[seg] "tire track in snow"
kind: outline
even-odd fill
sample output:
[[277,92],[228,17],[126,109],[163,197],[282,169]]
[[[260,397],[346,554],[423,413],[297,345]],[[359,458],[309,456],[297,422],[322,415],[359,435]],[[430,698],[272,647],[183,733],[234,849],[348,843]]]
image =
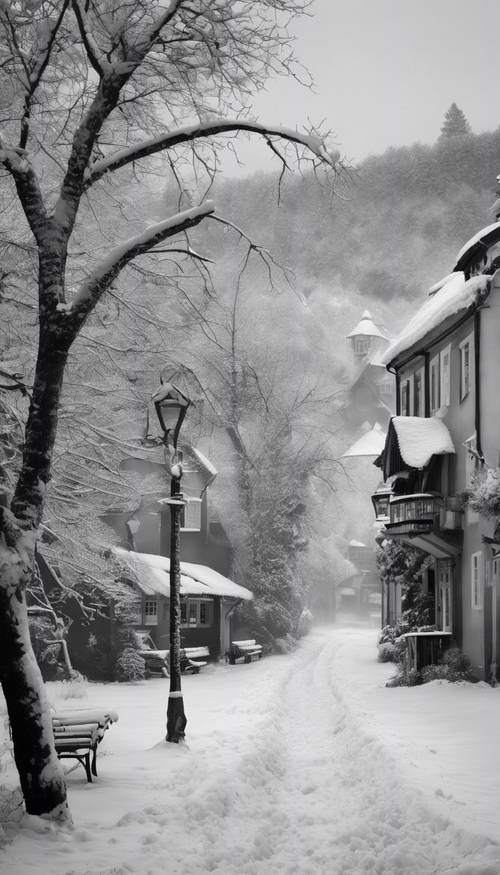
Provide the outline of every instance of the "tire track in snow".
[[232,779],[231,800],[224,819],[214,824],[220,839],[207,853],[207,871],[222,875],[275,875],[363,875],[435,875],[440,872],[461,875],[497,875],[500,871],[498,848],[483,838],[462,833],[421,805],[410,787],[402,785],[386,752],[352,718],[335,683],[335,653],[337,646],[334,634],[315,633],[303,642],[280,686],[268,704],[268,715],[247,740],[246,750]]

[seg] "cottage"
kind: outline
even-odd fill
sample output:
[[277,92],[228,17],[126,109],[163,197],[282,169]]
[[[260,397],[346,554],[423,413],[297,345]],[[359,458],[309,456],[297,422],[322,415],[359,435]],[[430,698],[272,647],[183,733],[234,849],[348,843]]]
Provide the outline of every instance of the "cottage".
[[[209,567],[181,561],[181,620],[180,625],[181,647],[207,646],[213,659],[229,650],[232,639],[237,637],[233,619],[234,609],[243,602],[253,600],[253,593]],[[167,649],[169,645],[170,599],[169,571],[171,562],[168,557],[129,551],[114,547],[114,553],[131,572],[129,580],[136,585],[141,597],[136,617],[132,625],[139,632],[148,632],[158,649]]]
[[475,476],[489,468],[496,468],[500,461],[500,406],[496,403],[500,365],[500,271],[500,221],[481,230],[460,250],[453,271],[430,289],[424,303],[387,350],[384,357],[388,371],[396,375],[396,415],[390,421],[385,446],[378,462],[391,495],[379,490],[374,499],[384,536],[421,547],[432,559],[424,583],[435,604],[435,620],[440,630],[449,633],[471,659],[478,678],[496,679],[499,662],[500,624],[497,594],[500,569],[500,545],[493,539],[491,520],[476,513],[468,500]]

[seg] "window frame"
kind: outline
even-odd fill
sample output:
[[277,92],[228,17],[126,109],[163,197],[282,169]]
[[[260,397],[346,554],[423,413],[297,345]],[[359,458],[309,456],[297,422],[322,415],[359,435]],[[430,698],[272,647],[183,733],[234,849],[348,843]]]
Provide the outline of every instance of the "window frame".
[[401,416],[408,416],[411,414],[412,404],[411,381],[409,378],[405,378],[405,379],[401,381],[400,390],[400,394]]
[[[418,416],[425,416],[425,370],[423,367],[414,372],[413,379],[413,415]],[[417,389],[417,380],[420,381],[418,392]]]
[[[450,406],[451,396],[451,344],[449,344],[441,350],[439,354],[439,370],[440,392],[440,406]],[[447,369],[445,370],[444,362],[447,360]]]
[[[155,625],[159,622],[158,605],[158,598],[149,598],[144,599],[142,607],[143,625]],[[150,610],[149,606],[154,606],[154,610]]]
[[[181,598],[181,611],[180,628],[187,629],[205,629],[212,628],[215,623],[215,606],[213,598],[204,596],[196,597],[185,596]],[[202,607],[208,607],[208,622],[201,623]],[[189,622],[192,615],[191,608],[194,608],[194,622]]]
[[441,387],[440,372],[440,354],[438,353],[429,361],[429,395],[430,393],[429,404],[431,415],[437,412],[440,408],[440,391]]
[[[184,496],[185,505],[183,506],[181,514],[180,527],[180,532],[201,532],[202,526],[202,498]],[[192,516],[189,512],[190,507],[194,510],[195,505],[199,509],[198,514],[199,519],[195,520],[200,524],[196,525],[186,525],[186,522],[190,523],[194,522]]]
[[[460,359],[459,388],[459,402],[461,403],[467,398],[470,393],[471,383],[471,367],[473,352],[473,343],[474,341],[473,334],[469,334],[464,340],[460,342],[458,346]],[[468,354],[467,365],[465,369],[465,359],[466,349]]]
[[367,355],[370,350],[370,337],[366,335],[358,335],[354,337],[354,351],[356,355]]
[[482,610],[484,603],[484,580],[483,555],[483,551],[477,551],[471,554],[471,606],[473,610]]

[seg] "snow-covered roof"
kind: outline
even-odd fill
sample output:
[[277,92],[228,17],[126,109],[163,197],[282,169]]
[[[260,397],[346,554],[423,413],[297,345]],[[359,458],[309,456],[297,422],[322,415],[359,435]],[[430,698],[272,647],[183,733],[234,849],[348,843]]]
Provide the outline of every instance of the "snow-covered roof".
[[393,416],[390,421],[384,452],[383,466],[384,480],[400,471],[404,466],[419,469],[424,468],[429,462],[432,456],[455,452],[453,442],[447,427],[443,421],[437,417]]
[[386,340],[386,335],[377,327],[373,321],[369,311],[365,309],[360,320],[356,326],[346,337],[349,338],[356,336],[362,335],[380,337]]
[[378,456],[383,450],[385,443],[386,432],[378,422],[372,428],[366,432],[352,445],[343,453],[342,458],[365,456]]
[[388,347],[383,355],[383,359],[386,364],[392,361],[396,356],[409,349],[447,319],[457,314],[482,300],[489,289],[490,277],[485,275],[473,277],[466,281],[463,272],[459,271],[449,275],[444,284],[432,288],[431,293],[417,312],[399,335]]
[[460,268],[477,245],[477,244],[482,242],[485,244],[493,241],[487,241],[486,238],[491,237],[500,237],[500,222],[496,222],[479,231],[462,247],[457,256],[457,265],[455,269]]
[[207,472],[211,475],[212,479],[217,476],[217,469],[213,465],[201,451],[192,445],[190,448],[193,454],[199,462],[201,466],[205,468]]
[[[181,578],[180,590],[182,595],[213,595],[240,599],[249,601],[253,599],[252,592],[207,566],[180,562]],[[168,598],[170,594],[169,574],[170,568],[170,561],[168,557],[129,551],[117,547],[112,549],[116,556],[128,564],[136,572],[138,585],[144,594],[149,595],[159,594]]]

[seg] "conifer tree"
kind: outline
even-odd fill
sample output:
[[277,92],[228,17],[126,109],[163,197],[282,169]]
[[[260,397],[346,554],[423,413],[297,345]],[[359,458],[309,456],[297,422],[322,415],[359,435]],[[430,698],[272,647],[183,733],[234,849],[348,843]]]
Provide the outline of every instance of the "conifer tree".
[[446,139],[451,137],[467,135],[472,133],[471,127],[463,111],[453,102],[445,114],[443,123],[441,130],[440,139]]

